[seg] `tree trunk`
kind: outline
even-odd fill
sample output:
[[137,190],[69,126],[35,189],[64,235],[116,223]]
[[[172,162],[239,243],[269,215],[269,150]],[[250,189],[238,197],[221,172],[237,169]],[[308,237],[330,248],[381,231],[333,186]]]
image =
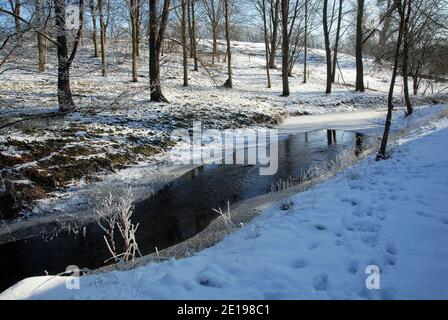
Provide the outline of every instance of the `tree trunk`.
[[330,41],[328,25],[328,0],[324,0],[323,9],[323,26],[324,38],[326,54],[327,66],[327,77],[326,94],[330,94],[332,90],[332,58],[331,54]]
[[419,85],[419,80],[418,76],[413,76],[413,93],[416,97],[418,95]]
[[160,55],[165,32],[168,22],[170,0],[164,0],[164,3],[160,25],[159,27],[157,6],[158,0],[150,0],[149,5],[150,12],[149,27],[149,32],[150,76],[151,97],[151,101],[156,102],[168,102],[162,92],[160,80]]
[[66,8],[66,0],[54,0],[55,19],[55,23],[58,45],[57,49],[58,65],[58,102],[60,111],[65,113],[73,111],[76,108],[72,98],[72,94],[70,86],[70,73],[69,75],[70,68],[67,43],[66,20],[65,16]]
[[269,43],[268,28],[267,23],[266,4],[266,0],[261,0],[261,6],[263,22],[263,27],[265,44],[265,48],[266,68],[267,80],[268,84],[268,88],[272,88],[271,81],[269,63]]
[[[390,129],[392,122],[392,115],[394,107],[393,99],[396,80],[398,71],[399,63],[400,51],[402,42],[404,25],[404,14],[402,17],[400,13],[401,18],[400,19],[399,33],[397,41],[394,62],[394,66],[390,86],[388,97],[388,109],[384,131],[380,149],[377,160],[386,159],[386,152]],[[400,11],[405,10],[400,7],[397,9]],[[407,0],[404,0],[404,6],[406,6]]]
[[224,0],[225,20],[225,28],[227,47],[227,56],[228,74],[228,78],[226,82],[226,87],[231,88],[233,88],[232,64],[231,40],[230,29],[229,14],[229,10],[228,1],[230,0]]
[[97,58],[99,57],[99,53],[97,37],[97,30],[96,15],[96,11],[95,7],[94,0],[90,0],[89,5],[91,15],[92,19],[92,24],[93,28],[92,35],[92,39],[94,47],[94,57]]
[[289,32],[288,28],[289,8],[289,0],[281,0],[282,10],[282,69],[283,91],[283,96],[290,96],[289,81],[288,71],[289,63]]
[[15,28],[17,34],[19,34],[21,31],[21,19],[19,18],[21,14],[21,0],[15,0],[15,2],[14,2],[11,0],[10,1],[11,10],[14,14]]
[[[41,33],[37,33],[38,58],[38,66],[39,72],[45,72],[46,56],[45,40]],[[36,25],[36,29],[40,31],[41,31],[42,25],[42,13],[41,0],[35,0],[35,5]]]
[[196,26],[195,7],[195,1],[197,0],[192,0],[191,2],[191,6],[192,26],[192,30],[191,34],[192,42],[192,49],[194,61],[194,71],[198,71],[198,62],[196,36]]
[[[194,58],[193,47],[193,41],[192,32],[193,34],[192,27],[192,22],[190,0],[187,0],[187,13],[188,29],[189,47],[190,58],[192,59]],[[191,1],[194,2],[194,1],[195,0]]]
[[404,25],[403,51],[402,73],[403,73],[404,96],[407,110],[405,115],[408,116],[413,113],[413,109],[412,104],[410,99],[408,79],[408,74],[409,52],[409,22],[411,14],[412,3],[410,2],[413,0],[408,0],[407,8],[403,8],[403,12],[407,9]]
[[141,0],[136,0],[136,27],[135,25],[136,31],[136,40],[135,38],[136,44],[136,56],[139,57],[140,57],[140,22],[141,24],[140,17],[140,8]]
[[332,82],[335,83],[336,75],[336,71],[338,51],[340,37],[340,33],[342,20],[343,0],[339,0],[339,6],[338,21],[337,26],[335,43],[333,60],[332,71]]
[[103,0],[98,0],[98,7],[100,23],[100,32],[101,52],[102,72],[102,76],[105,77],[107,76],[107,65],[106,44],[106,28],[104,19],[103,6]]
[[271,48],[269,62],[269,66],[272,70],[276,68],[276,51],[277,47],[278,29],[280,20],[279,17],[280,0],[272,0],[272,5],[274,5],[274,8],[271,7],[271,15],[273,23],[272,29]]
[[364,5],[364,0],[358,0],[357,17],[357,21],[356,44],[356,91],[363,92],[365,91],[364,80],[363,56],[363,27]]
[[304,7],[305,13],[305,18],[304,45],[304,68],[303,83],[307,83],[307,69],[308,49],[308,21],[309,11],[308,4],[309,0],[305,0],[305,9]]
[[150,77],[151,97],[151,101],[159,102],[165,100],[161,90],[160,81],[160,60],[157,45],[158,18],[157,15],[157,4],[158,0],[150,0],[150,18],[149,43],[150,65]]
[[215,63],[215,60],[218,55],[217,35],[217,27],[215,26],[214,25],[212,35],[213,39],[212,60],[212,65],[216,64]]
[[188,47],[187,40],[187,22],[186,18],[187,12],[188,0],[182,0],[182,12],[181,31],[182,35],[183,65],[183,84],[184,86],[188,86],[188,52],[187,45]]
[[137,34],[137,16],[138,12],[137,7],[137,0],[130,0],[130,12],[131,32],[132,54],[132,82],[138,82],[138,59],[137,54],[138,48],[137,50],[138,45]]

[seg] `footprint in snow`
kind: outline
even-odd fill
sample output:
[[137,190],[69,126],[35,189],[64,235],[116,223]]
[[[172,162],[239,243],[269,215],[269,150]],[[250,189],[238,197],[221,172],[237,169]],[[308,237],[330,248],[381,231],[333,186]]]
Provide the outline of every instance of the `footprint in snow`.
[[367,233],[369,234],[365,234],[361,235],[361,240],[364,244],[368,245],[373,248],[377,246],[378,245],[379,235],[378,233]]
[[292,268],[295,269],[301,269],[307,267],[308,265],[307,261],[301,258],[296,258],[298,259],[295,259],[292,265]]
[[341,229],[337,229],[334,233],[337,238],[341,238],[344,234],[342,230]]
[[198,283],[203,286],[206,287],[221,288],[221,283],[219,283],[219,282],[209,278],[205,276],[200,276],[197,280]]
[[356,260],[352,260],[350,261],[349,261],[347,270],[349,274],[354,275],[358,273],[359,265],[359,264]]
[[384,213],[382,212],[376,212],[375,215],[378,220],[383,221],[387,218],[386,217]]
[[398,250],[396,246],[393,242],[388,242],[386,245],[386,250],[389,254],[394,255],[394,256],[398,254]]
[[397,264],[397,260],[396,256],[392,255],[393,254],[386,253],[384,260],[385,260],[385,265],[391,266],[395,266]]
[[315,228],[320,231],[323,231],[327,229],[327,228],[326,226],[321,224],[317,224],[316,226],[315,224]]
[[327,289],[329,285],[329,278],[328,274],[324,273],[319,273],[321,274],[316,275],[313,280],[313,285],[314,289],[318,291],[322,291],[327,290]]
[[361,202],[357,199],[353,198],[350,199],[346,198],[342,198],[341,201],[343,203],[347,203],[354,207],[358,206],[360,203]]

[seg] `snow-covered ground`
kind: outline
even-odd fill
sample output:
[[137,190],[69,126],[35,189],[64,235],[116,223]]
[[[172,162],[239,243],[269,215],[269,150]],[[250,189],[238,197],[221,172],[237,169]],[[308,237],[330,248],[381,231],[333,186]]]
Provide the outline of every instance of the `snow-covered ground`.
[[[272,70],[273,89],[266,89],[263,44],[235,42],[234,69],[235,89],[229,90],[222,87],[226,79],[225,63],[221,61],[214,66],[209,65],[209,45],[207,41],[201,42],[201,59],[208,68],[201,67],[199,72],[190,72],[190,87],[182,87],[182,73],[181,58],[178,53],[170,53],[163,58],[162,74],[163,90],[170,103],[149,103],[147,69],[147,50],[143,46],[139,70],[139,83],[130,83],[130,49],[126,40],[109,43],[109,73],[107,78],[102,77],[99,59],[92,58],[92,46],[87,44],[80,49],[71,71],[73,93],[78,110],[65,118],[37,122],[28,122],[3,130],[0,139],[0,177],[14,182],[15,188],[23,194],[29,194],[31,199],[25,198],[8,211],[21,211],[28,217],[31,210],[34,218],[53,212],[58,213],[86,210],[88,200],[77,192],[86,189],[89,184],[125,167],[134,166],[134,174],[146,168],[153,172],[151,164],[161,160],[158,156],[169,148],[169,135],[175,128],[191,128],[194,121],[201,121],[203,128],[225,129],[276,125],[285,116],[307,113],[316,114],[364,109],[384,108],[384,92],[370,91],[365,94],[355,94],[342,85],[335,85],[335,93],[330,97],[323,93],[325,74],[323,54],[320,50],[311,50],[309,62],[310,74],[308,84],[302,84],[301,71],[302,66],[298,64],[291,79],[291,97],[281,97],[281,70]],[[33,114],[57,110],[56,83],[56,64],[54,52],[49,53],[46,73],[40,74],[35,71],[35,49],[26,45],[20,61],[11,61],[5,68],[9,70],[0,75],[0,124],[12,121],[22,114]],[[385,89],[384,73],[369,69],[368,82],[378,90]],[[346,71],[346,81],[353,81],[354,57],[341,56],[342,70]],[[54,201],[40,201],[38,206],[32,201],[52,196]],[[29,72],[23,70],[23,66],[29,66]]]
[[[377,162],[370,158],[339,174],[331,180],[292,197],[293,207],[285,212],[276,204],[245,226],[216,245],[185,259],[150,264],[128,271],[107,273],[81,277],[80,290],[67,290],[66,281],[73,283],[71,278],[46,276],[27,279],[1,294],[0,299],[237,299],[448,299],[448,205],[446,199],[448,192],[448,118],[443,118],[414,130],[396,142],[390,160]],[[366,268],[373,265],[380,268],[380,289],[366,289]]]
[[[378,162],[368,159],[330,181],[292,198],[294,205],[289,211],[282,211],[277,204],[237,232],[215,246],[186,259],[149,265],[125,272],[115,272],[82,277],[80,290],[69,291],[65,287],[66,278],[49,276],[27,279],[0,295],[0,299],[19,298],[103,298],[184,299],[235,298],[253,299],[330,298],[448,298],[448,251],[444,245],[448,239],[448,207],[445,200],[448,188],[448,120],[441,120],[410,133],[408,138],[398,141],[390,161]],[[165,56],[163,66],[163,87],[170,104],[151,104],[148,99],[146,52],[144,48],[139,69],[139,84],[130,83],[129,47],[121,43],[110,43],[110,71],[107,79],[101,77],[99,60],[91,58],[92,48],[87,46],[81,49],[72,70],[72,83],[78,110],[64,119],[25,124],[3,130],[0,139],[0,160],[8,162],[0,171],[29,193],[40,187],[32,200],[44,198],[33,211],[33,219],[21,219],[0,230],[6,232],[36,222],[46,222],[73,212],[91,214],[88,195],[103,184],[125,182],[145,191],[160,174],[177,176],[179,172],[162,173],[157,165],[164,159],[169,135],[174,128],[191,128],[193,121],[201,121],[204,128],[240,128],[258,126],[275,126],[286,119],[280,128],[284,134],[319,129],[346,129],[378,134],[383,127],[389,76],[387,71],[377,70],[370,61],[366,61],[366,79],[369,89],[365,94],[354,93],[348,84],[355,81],[354,57],[341,54],[340,63],[343,74],[332,95],[324,95],[325,68],[323,51],[313,49],[310,53],[310,78],[307,84],[302,84],[301,65],[297,65],[290,80],[292,95],[287,98],[281,97],[281,70],[272,70],[273,89],[266,89],[263,44],[235,43],[234,59],[235,90],[224,89],[225,65],[222,61],[208,68],[218,87],[205,70],[190,73],[190,88],[183,87],[180,57],[175,53]],[[6,122],[19,116],[57,110],[55,61],[52,53],[45,75],[13,69],[0,76],[0,121]],[[428,119],[446,107],[441,105],[418,108],[409,121],[404,119],[399,100],[400,85],[397,86],[397,116],[392,128],[394,133],[406,128],[415,120]],[[381,290],[366,290],[364,268],[376,264],[381,270]],[[36,65],[34,56],[22,65]],[[417,104],[427,104],[423,98],[413,98]],[[430,103],[440,102],[439,98],[427,97]]]
[[[264,44],[234,42],[234,90],[221,87],[227,78],[225,64],[222,60],[214,66],[208,65],[210,46],[207,40],[200,41],[201,58],[208,71],[201,67],[199,72],[190,71],[190,87],[182,87],[182,67],[179,53],[169,53],[163,58],[162,73],[164,94],[170,100],[169,104],[149,102],[147,70],[147,50],[143,46],[139,70],[139,83],[130,83],[130,49],[128,41],[113,41],[109,42],[109,73],[107,78],[102,78],[100,60],[92,57],[93,47],[87,42],[80,49],[71,71],[72,85],[78,111],[62,119],[27,123],[3,130],[0,139],[0,161],[4,167],[0,170],[0,179],[11,180],[22,198],[7,211],[21,212],[26,217],[39,218],[50,213],[79,212],[89,208],[88,199],[81,194],[89,193],[92,183],[123,169],[124,173],[117,175],[140,179],[157,171],[153,164],[160,162],[160,157],[170,146],[169,135],[175,128],[191,128],[193,121],[201,121],[203,128],[241,128],[257,126],[274,126],[289,116],[361,111],[385,110],[389,76],[388,70],[377,70],[371,61],[366,60],[366,83],[369,89],[363,94],[355,93],[350,85],[355,79],[355,58],[341,53],[339,58],[342,74],[331,95],[324,94],[325,80],[325,60],[323,50],[310,49],[308,66],[310,74],[307,85],[302,83],[302,66],[300,58],[290,79],[291,97],[281,97],[281,70],[272,70],[272,89],[266,89]],[[7,122],[23,114],[33,114],[57,110],[56,83],[56,64],[54,52],[49,51],[47,70],[43,75],[36,73],[36,49],[26,45],[20,61],[11,61],[5,67],[8,71],[0,75],[0,122]],[[396,93],[399,107],[400,84]],[[29,66],[25,72],[23,66]]]

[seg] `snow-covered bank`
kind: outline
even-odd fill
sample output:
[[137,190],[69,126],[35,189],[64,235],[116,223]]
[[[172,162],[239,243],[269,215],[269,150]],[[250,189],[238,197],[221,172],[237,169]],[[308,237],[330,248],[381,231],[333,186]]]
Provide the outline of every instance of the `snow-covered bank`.
[[[0,226],[0,244],[31,238],[38,235],[52,234],[67,230],[76,230],[91,222],[96,218],[92,213],[92,195],[97,190],[109,185],[131,185],[134,193],[134,199],[137,203],[147,198],[156,190],[194,168],[194,165],[176,166],[165,165],[170,155],[165,153],[156,157],[156,163],[135,165],[104,177],[101,181],[74,185],[54,199],[46,199],[38,203],[34,210],[41,213],[29,218],[9,221]],[[276,127],[280,135],[314,131],[324,129],[331,129],[350,130],[360,132],[374,136],[381,136],[384,127],[385,111],[377,110],[362,110],[364,111],[335,113],[289,117],[280,125]],[[392,133],[397,133],[414,128],[439,117],[442,112],[447,109],[447,105],[428,105],[415,107],[414,115],[408,118],[404,117],[404,110],[398,109],[394,114]]]
[[[448,192],[448,120],[443,119],[415,130],[397,142],[391,160],[376,162],[370,158],[327,182],[291,198],[294,205],[289,211],[281,211],[278,203],[237,232],[226,237],[224,241],[189,258],[144,266],[130,271],[81,277],[80,290],[66,290],[66,277],[41,277],[26,279],[0,295],[0,299],[135,299],[292,299],[296,298],[325,299],[376,299],[428,298],[448,299],[448,205],[445,199]],[[381,290],[367,290],[365,268],[371,264],[381,268]]]
[[[184,87],[181,81],[183,74],[180,56],[174,52],[166,57],[163,66],[163,89],[170,103],[149,103],[147,83],[147,52],[142,48],[138,83],[130,83],[130,58],[127,41],[116,41],[110,63],[112,67],[107,80],[101,76],[101,67],[98,60],[92,58],[92,47],[86,43],[79,51],[71,73],[73,89],[78,111],[64,117],[29,121],[5,128],[0,136],[0,179],[8,182],[5,188],[0,188],[0,216],[8,225],[18,217],[18,221],[43,219],[53,221],[66,215],[90,210],[89,198],[85,195],[98,186],[97,180],[109,183],[108,176],[127,177],[129,172],[141,185],[146,182],[145,178],[157,171],[156,164],[172,145],[168,138],[174,129],[192,127],[193,121],[200,121],[205,129],[245,128],[260,126],[276,126],[287,116],[296,115],[381,110],[386,106],[389,72],[378,70],[370,60],[366,60],[366,80],[370,89],[361,95],[342,83],[335,84],[333,94],[323,94],[326,78],[324,51],[312,49],[309,53],[309,82],[303,85],[301,64],[295,66],[291,79],[291,97],[281,97],[281,70],[271,70],[273,88],[266,89],[264,44],[235,42],[234,69],[235,88],[229,91],[221,86],[227,79],[224,61],[208,67],[213,77],[201,67],[200,72],[190,72],[190,87]],[[55,55],[49,55],[48,72],[41,74],[24,72],[11,61],[9,70],[0,76],[0,123],[10,123],[26,115],[35,115],[57,110],[56,84],[57,67]],[[348,84],[355,81],[355,58],[347,55],[340,55],[341,71]],[[444,103],[448,98],[440,96],[413,97],[414,105]],[[29,65],[34,65],[36,49],[26,51]],[[205,41],[201,46],[205,57],[210,48]],[[401,105],[397,89],[397,108]],[[22,229],[17,224],[10,228]],[[0,234],[3,225],[0,220]]]
[[[384,130],[384,126],[387,110],[380,110],[368,110],[348,112],[340,112],[314,115],[304,116],[298,116],[286,118],[279,128],[281,133],[292,134],[324,129],[341,130],[347,130],[354,131],[374,136],[381,136]],[[391,128],[392,132],[397,133],[429,121],[437,119],[440,113],[447,109],[447,105],[442,104],[434,105],[415,106],[415,114],[411,117],[405,117],[405,108],[396,108],[393,117],[394,124]]]

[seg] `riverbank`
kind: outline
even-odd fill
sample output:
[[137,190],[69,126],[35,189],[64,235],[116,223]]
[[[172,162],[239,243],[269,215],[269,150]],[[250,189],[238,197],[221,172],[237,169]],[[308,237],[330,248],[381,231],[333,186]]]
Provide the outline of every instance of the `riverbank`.
[[[289,197],[312,189],[317,185],[324,183],[342,171],[350,170],[358,165],[373,155],[378,151],[378,143],[366,144],[362,154],[357,157],[342,159],[335,170],[324,171],[319,175],[308,181],[303,181],[297,185],[292,184],[286,189],[254,197],[236,204],[231,210],[230,214],[233,225],[229,228],[228,221],[221,216],[217,218],[204,230],[193,237],[179,244],[141,258],[135,262],[125,265],[112,265],[90,272],[94,274],[116,270],[127,270],[146,265],[150,262],[158,262],[175,258],[184,258],[215,245],[224,239],[224,237],[236,231],[239,227],[243,226],[272,206],[289,207]],[[309,130],[320,130],[324,128],[336,128],[340,130],[354,130],[368,134],[374,139],[381,136],[383,129],[384,114],[379,115],[378,111],[371,112],[359,112],[351,115],[344,124],[342,120],[348,114],[333,114],[302,118],[291,118],[279,127],[280,134],[295,134],[309,131],[301,131],[304,126]],[[392,146],[407,138],[420,128],[435,122],[448,118],[448,106],[442,105],[434,107],[430,106],[417,108],[413,118],[405,118],[404,112],[396,116],[393,120],[393,127],[389,141]],[[311,128],[306,126],[306,124],[312,124]]]
[[[7,71],[0,76],[0,124],[17,123],[1,129],[0,144],[0,218],[10,229],[19,228],[13,222],[28,224],[32,220],[71,220],[71,215],[86,217],[85,212],[90,210],[89,193],[99,185],[127,179],[136,184],[143,183],[157,172],[159,164],[173,145],[169,135],[176,129],[191,129],[194,121],[199,121],[204,129],[252,128],[277,126],[287,117],[361,111],[384,110],[389,75],[387,70],[380,70],[368,59],[365,63],[368,88],[364,94],[354,92],[343,83],[335,84],[332,95],[324,95],[325,79],[324,52],[310,48],[309,57],[310,79],[304,85],[298,69],[290,79],[292,90],[290,97],[281,97],[281,70],[272,70],[273,87],[266,90],[264,44],[234,42],[235,89],[229,91],[221,86],[226,80],[225,63],[221,62],[209,67],[213,80],[205,70],[190,73],[190,87],[181,86],[182,70],[181,60],[175,52],[167,58],[163,66],[163,85],[165,94],[171,103],[152,103],[148,100],[146,52],[142,52],[138,83],[129,83],[130,66],[123,61],[116,61],[106,80],[101,76],[101,67],[91,56],[92,48],[87,45],[80,48],[71,73],[73,89],[77,106],[77,111],[64,117],[38,118],[16,123],[30,115],[43,115],[57,111],[57,98],[55,92],[57,77],[55,56],[48,57],[48,72],[41,74],[24,72],[11,61]],[[347,55],[340,55],[341,69],[347,82],[354,82],[355,58]],[[412,97],[414,105],[444,103],[448,96]],[[113,46],[118,56],[125,56],[125,43],[118,42]],[[401,105],[400,98],[396,96],[397,107]]]
[[[448,208],[444,199],[448,189],[448,150],[445,145],[448,140],[448,121],[446,117],[423,126],[408,128],[406,136],[395,141],[390,160],[377,162],[370,157],[326,182],[316,185],[308,191],[287,197],[293,205],[286,211],[275,204],[265,209],[262,214],[214,246],[194,254],[188,258],[144,265],[129,271],[104,273],[82,277],[80,290],[69,291],[65,287],[65,278],[48,276],[27,279],[2,294],[0,298],[67,299],[239,299],[408,299],[447,299],[448,270],[446,264],[448,253],[442,244],[447,242]],[[365,268],[375,264],[381,271],[381,290],[368,290],[365,286]]]
[[[106,185],[130,185],[133,189],[135,203],[142,201],[159,189],[182,175],[188,171],[194,169],[194,166],[182,166],[178,167],[166,166],[164,157],[160,157],[157,163],[150,165],[144,165],[122,170],[112,177],[106,177],[102,181],[85,185],[74,192],[68,194],[57,202],[47,206],[47,214],[5,223],[0,228],[0,244],[31,238],[37,236],[54,235],[69,230],[80,230],[87,224],[96,220],[90,202],[94,200],[91,195]],[[383,127],[385,111],[366,111],[326,114],[311,116],[299,116],[287,118],[282,124],[276,127],[282,135],[286,135],[329,128],[343,130],[351,130],[364,133],[373,136],[381,136]],[[443,105],[428,106],[416,107],[416,112],[412,118],[404,118],[404,111],[398,110],[391,133],[399,134],[435,119],[447,108]],[[81,209],[71,206],[71,201],[82,198],[86,201]]]

